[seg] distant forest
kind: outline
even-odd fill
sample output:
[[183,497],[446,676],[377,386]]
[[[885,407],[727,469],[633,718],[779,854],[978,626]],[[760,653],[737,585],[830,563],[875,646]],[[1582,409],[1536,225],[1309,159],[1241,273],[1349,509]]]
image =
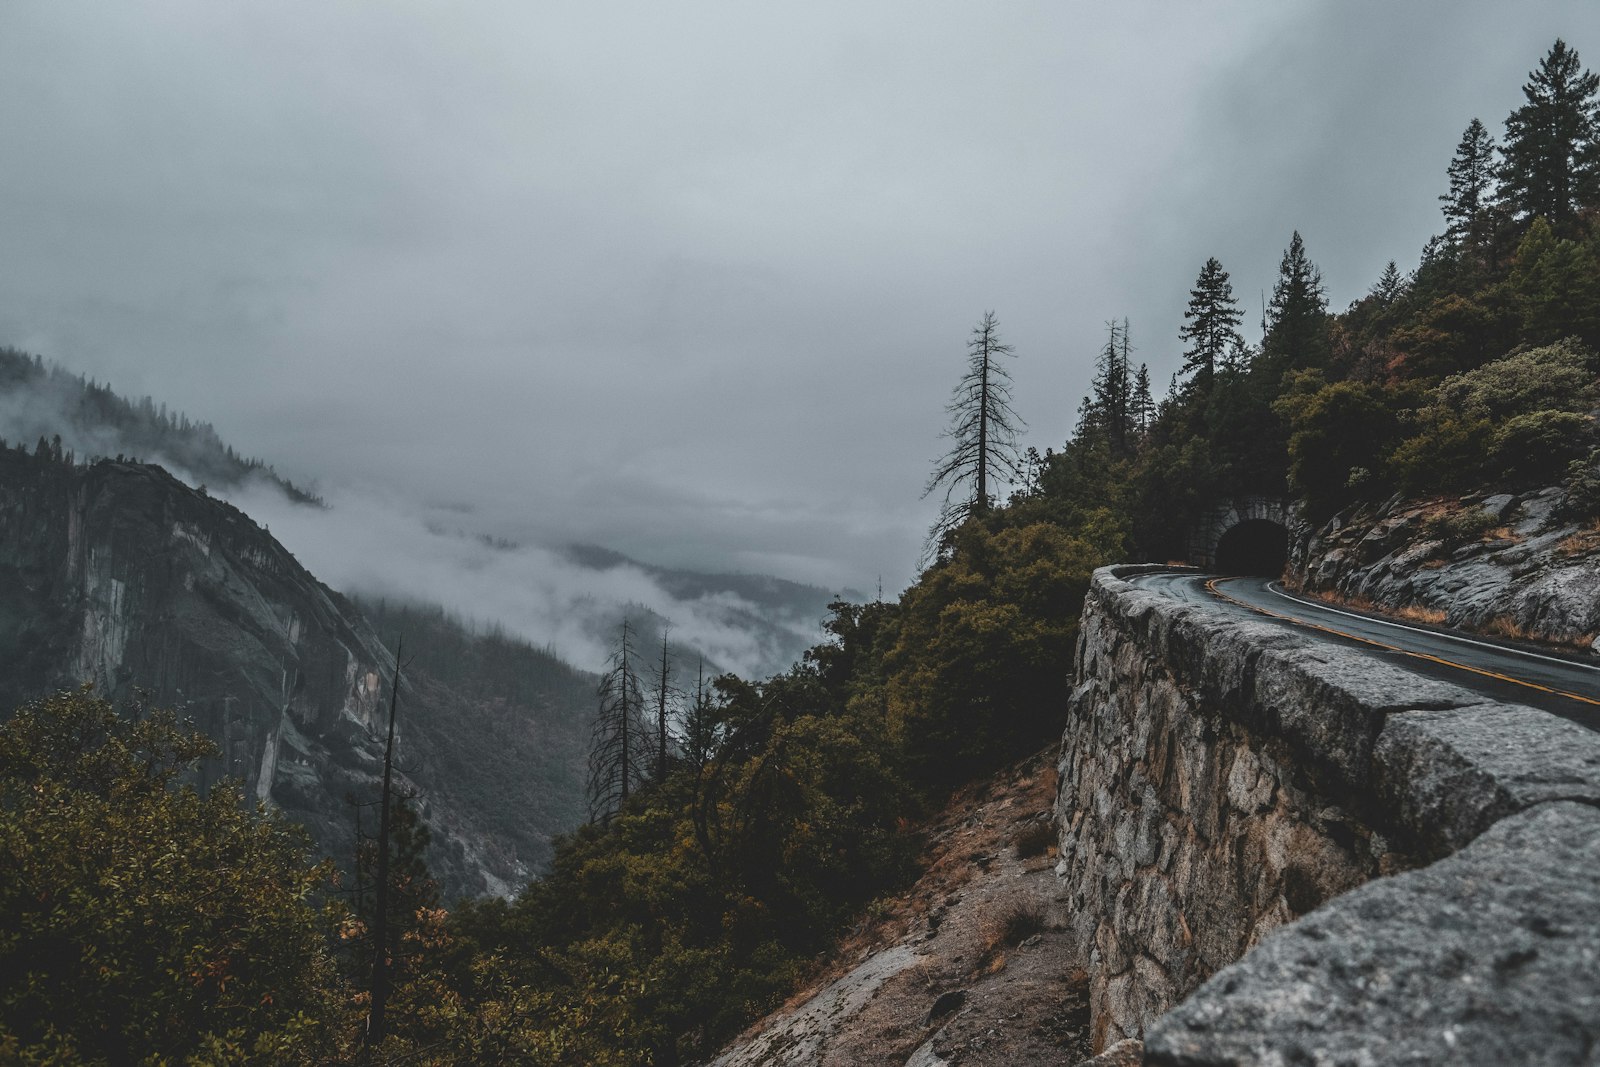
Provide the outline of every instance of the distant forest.
[[206,485],[235,488],[256,477],[271,483],[296,503],[324,507],[322,499],[290,482],[261,460],[241,456],[221,439],[211,424],[193,421],[146,396],[136,401],[127,400],[106,386],[80,375],[74,375],[36,356],[8,347],[0,348],[0,432],[24,445],[37,436],[46,447],[65,430],[66,441],[53,441],[56,450],[74,450],[79,460],[116,457],[177,466]]
[[1097,513],[1127,557],[1161,560],[1183,558],[1185,533],[1204,508],[1221,499],[1256,493],[1299,498],[1311,522],[1398,493],[1412,498],[1491,487],[1508,489],[1562,483],[1570,513],[1593,515],[1600,507],[1595,407],[1600,404],[1600,144],[1596,75],[1582,68],[1575,52],[1559,40],[1524,86],[1525,104],[1507,117],[1501,142],[1476,117],[1469,122],[1444,176],[1443,232],[1429,241],[1415,270],[1405,274],[1392,261],[1366,294],[1340,314],[1330,314],[1320,270],[1297,232],[1285,249],[1259,343],[1247,343],[1241,327],[1245,316],[1221,262],[1210,258],[1199,270],[1180,335],[1185,362],[1159,405],[1152,400],[1147,368],[1131,366],[1128,323],[1109,322],[1091,395],[1084,400],[1073,437],[1061,451],[1028,452],[1023,486],[999,524],[1046,519],[1071,526]]
[[[1600,114],[1600,80],[1559,40],[1532,73],[1499,141],[1474,118],[1441,176],[1444,229],[1409,273],[1392,263],[1364,297],[1334,314],[1310,249],[1290,235],[1260,342],[1247,342],[1227,271],[1215,258],[1201,264],[1179,337],[1185,364],[1158,402],[1122,319],[1111,324],[1073,435],[1058,449],[1020,451],[990,374],[1008,358],[996,314],[982,317],[951,409],[953,443],[928,486],[948,502],[925,571],[897,600],[832,604],[825,641],[788,672],[763,680],[650,678],[649,651],[618,642],[595,748],[608,802],[590,823],[558,843],[551,871],[511,901],[485,900],[444,912],[403,832],[396,840],[388,1025],[364,1045],[374,959],[371,907],[316,906],[325,875],[269,816],[245,819],[233,803],[211,809],[160,774],[199,755],[165,720],[123,725],[82,695],[40,704],[0,731],[0,912],[22,935],[0,939],[0,1052],[29,1062],[466,1063],[672,1067],[705,1059],[755,1018],[782,1003],[845,929],[914,875],[918,822],[958,785],[1050,744],[1059,734],[1080,610],[1093,568],[1117,561],[1181,557],[1184,531],[1209,502],[1244,492],[1294,495],[1314,523],[1397,495],[1439,498],[1489,488],[1559,485],[1568,519],[1600,519]],[[65,908],[25,879],[47,871],[65,901],[108,899],[77,858],[85,843],[128,854],[109,906]],[[92,776],[53,755],[63,739],[100,739]],[[223,849],[241,884],[223,909],[209,890]],[[106,844],[107,819],[139,828]],[[1012,471],[1018,482],[1006,500],[994,474]],[[145,843],[205,840],[210,852]]]

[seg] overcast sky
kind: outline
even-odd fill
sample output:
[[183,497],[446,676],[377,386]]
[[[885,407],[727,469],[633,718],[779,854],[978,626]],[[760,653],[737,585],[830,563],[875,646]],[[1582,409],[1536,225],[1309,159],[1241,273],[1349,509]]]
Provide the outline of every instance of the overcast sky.
[[1138,356],[1163,384],[1179,361],[1178,328],[1188,289],[1206,256],[1219,256],[1253,314],[1296,227],[1340,308],[1363,293],[1391,257],[1408,269],[1432,232],[1451,150],[1474,115],[1498,132],[1527,75],[1558,35],[1600,67],[1600,3],[1519,1],[1043,3],[453,3],[2,0],[0,13],[0,340],[212,421],[226,438],[296,479],[461,510],[486,533],[545,542],[593,541],[660,564],[766,572],[831,586],[898,588],[910,579],[935,503],[921,499],[970,327],[991,307],[1014,348],[1017,407],[1041,451],[1067,435],[1107,318],[1128,316]]

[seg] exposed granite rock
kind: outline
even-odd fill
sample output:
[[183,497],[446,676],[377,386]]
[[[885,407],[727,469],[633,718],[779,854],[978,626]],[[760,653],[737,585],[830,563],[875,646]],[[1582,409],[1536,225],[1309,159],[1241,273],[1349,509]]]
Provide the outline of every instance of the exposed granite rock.
[[[971,783],[927,826],[926,869],[915,885],[871,910],[802,993],[724,1050],[711,1067],[894,1067],[1001,1067],[1076,1064],[1089,1054],[1085,975],[1062,924],[1065,918],[1051,857],[1016,848],[1020,832],[1035,825],[1054,793],[1053,752],[1043,752],[989,781]],[[1014,946],[1002,940],[1005,917],[1021,905],[1044,916],[1044,929]],[[938,916],[937,937],[926,936],[933,916]]]
[[1099,1055],[1079,1063],[1075,1067],[1140,1067],[1144,1063],[1142,1042],[1136,1039],[1125,1039],[1108,1048]]
[[[253,798],[275,804],[309,829],[325,853],[347,861],[355,828],[346,795],[372,799],[381,767],[380,731],[394,659],[358,611],[304,570],[279,543],[236,508],[182,484],[157,466],[105,461],[84,468],[0,448],[0,715],[45,692],[89,681],[115,700],[143,690],[153,704],[173,707],[221,745],[224,759],[202,765],[202,785],[223,775],[240,778]],[[532,825],[519,838],[485,832],[485,815],[455,795],[450,774],[473,739],[459,736],[463,724],[475,721],[470,703],[414,671],[402,689],[399,751],[405,787],[422,794],[421,814],[434,833],[428,860],[449,896],[512,892],[537,868],[549,835],[570,825]],[[573,793],[580,790],[586,723],[559,724],[528,717],[547,748],[571,750]],[[522,737],[479,738],[479,744],[522,744]],[[510,782],[505,797],[522,796],[526,783]]]
[[[1591,524],[1564,522],[1555,515],[1562,491],[1549,488],[1516,496],[1503,494],[1458,503],[1434,501],[1404,503],[1392,500],[1376,510],[1340,516],[1315,529],[1303,522],[1292,522],[1287,583],[1308,593],[1325,594],[1391,611],[1414,610],[1453,627],[1552,642],[1590,651],[1600,639],[1600,531]],[[1451,518],[1467,527],[1482,526],[1482,533],[1458,544],[1439,536],[1434,520]]]
[[1145,1063],[1189,1067],[1236,1065],[1362,1064],[1567,1065],[1591,1063],[1600,1040],[1600,862],[1600,809],[1559,802],[1503,820],[1459,853],[1424,869],[1372,882],[1272,936],[1244,959],[1216,975],[1194,997],[1151,1026],[1146,1036]]

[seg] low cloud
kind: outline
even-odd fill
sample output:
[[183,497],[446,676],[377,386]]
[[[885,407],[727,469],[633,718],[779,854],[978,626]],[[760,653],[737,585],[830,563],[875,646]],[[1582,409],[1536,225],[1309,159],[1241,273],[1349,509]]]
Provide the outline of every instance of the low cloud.
[[615,623],[626,615],[638,620],[648,613],[671,622],[673,642],[694,648],[719,667],[756,678],[787,666],[765,627],[753,628],[750,619],[762,619],[794,640],[790,648],[821,639],[820,621],[774,617],[768,609],[728,592],[712,592],[685,600],[673,596],[643,569],[628,562],[598,570],[577,564],[559,549],[497,542],[472,532],[459,511],[434,509],[420,514],[401,498],[357,487],[324,487],[325,510],[294,504],[272,485],[256,479],[241,489],[220,494],[262,524],[314,574],[336,589],[369,597],[388,597],[439,604],[472,623],[495,624],[585,670],[600,670],[611,650]]

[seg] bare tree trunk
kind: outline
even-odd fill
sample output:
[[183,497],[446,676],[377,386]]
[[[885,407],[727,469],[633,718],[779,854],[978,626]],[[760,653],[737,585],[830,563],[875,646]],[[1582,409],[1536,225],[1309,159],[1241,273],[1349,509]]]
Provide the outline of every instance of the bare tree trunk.
[[658,682],[657,735],[658,747],[655,774],[656,782],[665,781],[667,772],[668,750],[668,688],[670,681],[667,638],[668,630],[663,627],[660,672]]
[[363,1045],[370,1048],[381,1042],[386,1032],[385,1014],[390,990],[389,876],[393,753],[395,738],[397,701],[401,678],[401,654],[404,644],[402,639],[397,643],[395,658],[396,663],[389,710],[380,806],[374,916],[372,936],[373,952],[369,1013]]

